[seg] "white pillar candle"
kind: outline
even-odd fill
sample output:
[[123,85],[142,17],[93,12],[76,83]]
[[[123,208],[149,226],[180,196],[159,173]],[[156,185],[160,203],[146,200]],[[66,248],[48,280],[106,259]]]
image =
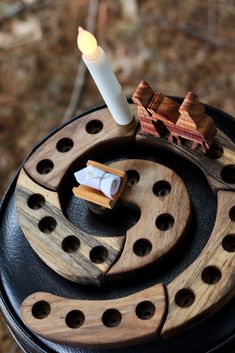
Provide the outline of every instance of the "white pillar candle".
[[77,39],[77,43],[79,48],[83,54],[82,57],[100,92],[116,123],[120,125],[125,125],[129,124],[133,120],[133,116],[130,110],[129,105],[123,93],[120,85],[112,69],[102,48],[98,46],[95,37],[89,32],[79,27],[79,31]]

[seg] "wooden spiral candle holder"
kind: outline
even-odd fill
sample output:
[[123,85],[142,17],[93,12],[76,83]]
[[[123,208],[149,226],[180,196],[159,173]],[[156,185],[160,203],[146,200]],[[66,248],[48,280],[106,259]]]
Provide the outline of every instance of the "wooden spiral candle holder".
[[[235,161],[235,144],[219,129],[216,139],[207,154],[191,150],[186,143],[177,147],[164,138],[158,139],[141,134],[137,119],[127,126],[117,126],[105,108],[75,120],[54,134],[31,155],[24,165],[18,178],[16,194],[16,207],[20,225],[30,245],[42,260],[58,274],[78,284],[95,285],[101,286],[139,271],[170,257],[173,251],[190,235],[187,231],[192,214],[189,195],[183,180],[170,168],[150,160],[131,158],[114,162],[109,166],[125,171],[128,177],[127,184],[120,198],[120,202],[131,204],[139,208],[141,215],[137,223],[121,236],[96,236],[75,227],[64,215],[59,194],[64,180],[71,170],[75,162],[97,149],[107,148],[110,144],[124,144],[130,142],[139,146],[153,148],[158,152],[158,148],[173,150],[199,167],[206,177],[210,186],[217,198],[217,211],[214,228],[207,243],[195,261],[168,284],[160,283],[121,298],[102,300],[88,300],[64,298],[53,293],[39,292],[29,295],[23,302],[21,308],[23,321],[28,328],[47,339],[64,344],[98,348],[125,346],[155,339],[157,334],[165,337],[178,333],[200,319],[205,320],[234,296],[235,286],[234,278],[235,206],[234,180],[231,179],[229,171],[234,169]],[[136,115],[136,108],[132,104],[131,109]]]

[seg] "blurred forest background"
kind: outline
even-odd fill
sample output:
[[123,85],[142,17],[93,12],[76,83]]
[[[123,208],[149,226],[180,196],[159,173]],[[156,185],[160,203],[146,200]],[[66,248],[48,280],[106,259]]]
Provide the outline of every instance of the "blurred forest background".
[[[79,24],[94,33],[107,54],[126,95],[131,96],[141,79],[149,81],[153,88],[165,94],[183,96],[189,90],[195,91],[203,102],[213,105],[235,116],[235,0],[77,0],[0,0],[0,197],[23,159],[31,149],[33,145],[58,125],[87,108],[102,103],[102,99],[81,60],[81,56],[76,46],[77,28]],[[10,337],[2,321],[0,321],[0,352],[20,352]]]

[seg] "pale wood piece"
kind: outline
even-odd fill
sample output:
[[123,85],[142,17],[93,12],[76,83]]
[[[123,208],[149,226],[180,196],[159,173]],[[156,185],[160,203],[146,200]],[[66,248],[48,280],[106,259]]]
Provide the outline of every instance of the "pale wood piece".
[[201,150],[205,153],[206,151],[213,142],[217,131],[214,122],[212,118],[205,114],[205,106],[199,100],[197,95],[192,92],[188,92],[186,96],[179,109],[180,115],[178,120],[173,126],[169,126],[170,133],[169,140],[171,143],[175,137],[177,142],[177,143],[181,144],[179,137],[192,141],[191,147],[193,150],[200,145]]
[[[184,158],[192,162],[200,168],[204,174],[208,181],[212,189],[215,191],[219,189],[235,190],[235,183],[229,183],[222,178],[223,173],[222,172],[225,167],[235,165],[235,147],[234,143],[230,140],[228,136],[224,134],[221,130],[218,130],[215,140],[211,147],[206,154],[201,153],[197,148],[194,152],[190,147],[189,143],[182,145],[171,144],[164,138],[157,139],[153,137],[144,135],[139,129],[136,135],[136,141],[138,144],[159,147],[172,150],[179,154]],[[210,152],[213,158],[208,157]],[[215,158],[217,153],[219,158]]]
[[[51,268],[62,276],[74,282],[85,284],[100,284],[104,282],[105,278],[105,274],[121,254],[125,239],[123,236],[119,237],[112,236],[108,237],[99,237],[84,232],[73,225],[64,217],[57,192],[50,191],[42,187],[33,181],[22,168],[18,179],[16,191],[16,208],[21,228],[26,238],[34,250],[43,261]],[[80,241],[80,245],[76,252],[67,252],[63,250],[62,244],[65,238],[72,235]],[[91,250],[99,246],[104,247],[108,253],[104,260],[99,263],[95,263],[91,261],[90,256]],[[40,231],[39,222],[45,217],[52,217],[57,223],[55,229],[50,232]],[[39,209],[31,209],[28,204],[30,196],[35,195],[40,195],[45,199],[45,203]]]
[[115,169],[108,166],[94,161],[88,160],[87,165],[88,166],[93,166],[108,173],[122,177],[121,178],[121,183],[117,192],[113,197],[113,199],[111,199],[107,197],[100,191],[84,185],[79,185],[78,187],[74,187],[73,190],[74,195],[83,199],[107,208],[112,209],[115,205],[124,189],[127,180],[126,173],[121,170]]
[[[123,251],[119,259],[107,273],[106,276],[113,276],[120,275],[128,271],[135,270],[142,268],[165,255],[171,250],[184,235],[190,220],[190,199],[186,188],[180,177],[172,170],[160,164],[151,161],[132,159],[111,163],[112,167],[121,169],[126,171],[131,170],[138,171],[140,178],[138,183],[132,186],[128,183],[121,196],[120,199],[139,207],[141,211],[141,216],[138,222],[131,228],[127,231],[126,240]],[[175,219],[172,228],[165,230],[158,229],[155,223],[158,216],[163,214],[170,215]],[[153,189],[154,184],[160,181],[164,181],[170,184],[171,189],[169,193],[164,196],[158,196],[154,194]],[[137,255],[134,251],[136,242],[141,239],[146,240],[149,244],[144,243],[137,246],[138,251],[141,255]],[[162,220],[162,227],[167,226],[167,222],[172,220],[167,218]]]
[[[166,300],[164,288],[162,284],[158,284],[154,286],[134,294],[122,298],[110,300],[92,300],[69,299],[60,297],[47,293],[38,292],[31,295],[25,299],[21,307],[21,311],[24,322],[29,328],[38,334],[49,340],[68,345],[77,345],[95,348],[104,348],[124,346],[156,339],[161,329],[165,315],[166,309]],[[73,310],[78,310],[82,312],[84,316],[84,322],[79,328],[71,328],[66,325],[66,315]],[[49,315],[43,319],[34,318],[32,309],[35,303],[43,301],[49,304],[51,309]],[[121,315],[121,320],[119,325],[115,326],[115,320],[118,321],[117,317],[111,315],[107,321],[114,327],[107,327],[102,321],[103,313],[109,309],[117,309]],[[141,312],[146,319],[140,319],[136,314],[137,305],[146,301],[151,302],[154,306],[153,316],[148,319],[146,318],[151,315],[151,308],[143,307]]]
[[[116,124],[107,108],[105,108],[88,114],[78,119],[67,125],[47,139],[29,158],[24,165],[24,168],[34,181],[51,190],[57,191],[60,185],[62,179],[73,162],[81,157],[85,153],[89,152],[93,148],[97,148],[105,145],[106,144],[115,143],[119,141],[125,142],[133,139],[139,121],[135,119],[128,125],[122,126]],[[58,142],[65,137],[73,140],[73,146],[68,152],[60,152],[56,147]],[[50,160],[53,164],[53,169],[49,172],[45,174],[40,174],[37,169],[38,162]],[[130,107],[134,115],[136,112],[136,108],[133,104]],[[92,131],[93,133],[88,133],[87,130]],[[101,129],[97,134],[95,132]],[[97,123],[93,121],[99,121]]]
[[[167,286],[169,302],[169,306],[167,318],[162,331],[164,335],[172,334],[183,328],[188,326],[203,316],[204,320],[206,315],[212,314],[232,298],[235,294],[235,280],[234,276],[235,264],[235,258],[234,251],[228,252],[222,247],[222,242],[225,236],[235,233],[235,223],[230,217],[230,209],[235,206],[235,193],[226,191],[218,191],[218,205],[215,225],[213,231],[207,244],[197,259],[182,273]],[[191,290],[195,296],[195,301],[188,307],[181,307],[176,304],[175,299],[178,291],[185,288]],[[202,279],[202,272],[209,266],[215,266],[221,273],[221,278],[216,284],[207,284]],[[213,282],[213,273],[212,280]]]
[[164,127],[170,132],[169,139],[170,142],[176,142],[177,144],[181,144],[180,138],[192,141],[191,148],[194,149],[199,146],[204,153],[212,143],[216,134],[216,129],[212,118],[205,114],[205,107],[199,100],[196,94],[192,92],[188,92],[181,106],[173,100],[163,95],[159,92],[155,93],[146,81],[141,81],[133,96],[133,100],[137,105],[139,118],[143,134],[149,134],[157,137],[166,135],[166,131]]

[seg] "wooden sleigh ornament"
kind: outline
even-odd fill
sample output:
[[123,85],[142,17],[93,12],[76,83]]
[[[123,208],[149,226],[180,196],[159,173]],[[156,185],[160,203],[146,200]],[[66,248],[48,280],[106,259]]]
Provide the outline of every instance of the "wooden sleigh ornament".
[[204,153],[212,143],[216,134],[216,129],[212,118],[205,114],[205,107],[198,99],[197,95],[192,92],[188,92],[184,100],[181,105],[159,92],[155,93],[146,81],[141,81],[132,98],[138,107],[138,114],[142,130],[143,133],[152,135],[156,137],[160,137],[168,133],[168,140],[171,142],[176,142],[177,144],[181,144],[181,138],[192,141],[191,148],[194,149],[199,146]]

